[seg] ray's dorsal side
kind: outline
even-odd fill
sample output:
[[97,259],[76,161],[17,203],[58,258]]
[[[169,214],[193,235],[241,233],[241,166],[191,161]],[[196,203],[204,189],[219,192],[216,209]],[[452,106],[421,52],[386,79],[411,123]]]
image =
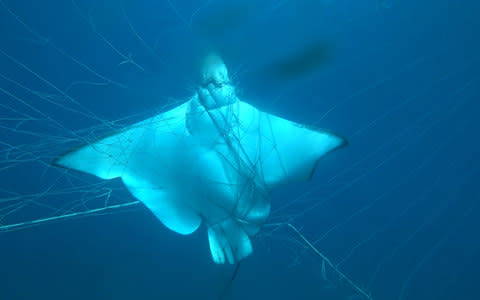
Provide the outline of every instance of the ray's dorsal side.
[[202,74],[202,84],[189,100],[173,109],[128,127],[120,132],[74,150],[56,159],[55,165],[95,175],[102,179],[120,178],[132,195],[143,203],[168,228],[181,234],[189,234],[195,231],[203,221],[206,225],[212,258],[217,263],[235,263],[252,253],[251,237],[258,232],[270,213],[269,191],[277,186],[309,179],[321,157],[346,144],[346,140],[327,131],[307,127],[261,111],[238,99],[229,78],[226,66],[218,56],[212,55],[206,59]]

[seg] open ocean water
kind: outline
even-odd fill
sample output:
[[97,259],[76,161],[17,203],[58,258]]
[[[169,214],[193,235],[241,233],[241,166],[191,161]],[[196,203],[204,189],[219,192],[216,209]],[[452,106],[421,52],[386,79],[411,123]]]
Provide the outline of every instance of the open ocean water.
[[[0,0],[0,299],[366,299],[352,283],[376,299],[480,299],[480,159],[480,1],[311,0],[156,0],[78,0],[64,1]],[[64,152],[187,101],[200,83],[200,68],[203,58],[212,51],[223,57],[240,98],[262,110],[304,124],[328,129],[346,138],[350,144],[320,160],[312,180],[272,190],[272,208],[267,224],[253,240],[253,252],[239,266],[213,264],[204,227],[185,237],[167,229],[123,187],[120,180],[103,181],[93,176],[51,166],[52,161]],[[290,223],[349,280],[342,278],[291,228],[277,223]]]

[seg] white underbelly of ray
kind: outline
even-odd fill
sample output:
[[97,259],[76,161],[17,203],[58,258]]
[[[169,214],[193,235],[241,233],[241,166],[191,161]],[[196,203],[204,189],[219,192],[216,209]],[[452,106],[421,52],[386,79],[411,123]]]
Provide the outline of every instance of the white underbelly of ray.
[[270,213],[269,191],[277,186],[294,182],[309,180],[320,157],[345,144],[345,140],[338,136],[322,130],[309,128],[261,111],[237,98],[234,87],[230,83],[226,67],[218,57],[209,57],[204,72],[203,82],[194,96],[183,104],[171,110],[131,126],[122,131],[68,153],[54,161],[57,165],[95,175],[103,179],[110,179],[120,177],[133,196],[141,201],[168,228],[181,234],[189,234],[195,231],[203,221],[208,229],[208,239],[213,260],[218,263],[235,263],[252,253],[251,237],[258,232]]

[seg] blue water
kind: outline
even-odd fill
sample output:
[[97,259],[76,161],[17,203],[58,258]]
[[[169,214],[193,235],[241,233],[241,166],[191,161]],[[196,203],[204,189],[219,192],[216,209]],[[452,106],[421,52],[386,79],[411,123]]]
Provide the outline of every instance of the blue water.
[[[98,193],[94,187],[98,179],[53,168],[48,164],[58,155],[108,131],[90,129],[125,117],[113,126],[126,125],[161,112],[167,104],[188,99],[199,82],[199,68],[202,58],[212,50],[224,58],[242,100],[282,117],[334,131],[349,139],[349,145],[321,160],[312,181],[273,191],[271,222],[290,221],[353,281],[372,294],[373,299],[479,299],[480,233],[479,181],[480,45],[480,3],[476,1],[372,1],[236,1],[144,1],[3,1],[0,6],[0,124],[1,144],[0,199],[36,194],[33,200],[56,207]],[[289,228],[265,228],[254,240],[254,253],[242,263],[231,285],[233,266],[215,265],[211,260],[204,227],[190,236],[181,236],[166,229],[146,209],[139,207],[114,213],[46,223],[16,231],[0,233],[0,299],[218,299],[228,285],[224,299],[361,299],[357,292],[331,272],[322,275],[322,260],[304,245]],[[40,209],[32,202],[9,215],[11,202],[1,202],[2,225],[35,219]],[[122,190],[112,193],[120,201],[132,200],[130,194]],[[120,182],[113,181],[105,187],[121,188]],[[80,187],[74,191],[54,194],[72,186]],[[51,208],[45,207],[44,218],[52,214]],[[26,115],[38,118],[25,121]]]

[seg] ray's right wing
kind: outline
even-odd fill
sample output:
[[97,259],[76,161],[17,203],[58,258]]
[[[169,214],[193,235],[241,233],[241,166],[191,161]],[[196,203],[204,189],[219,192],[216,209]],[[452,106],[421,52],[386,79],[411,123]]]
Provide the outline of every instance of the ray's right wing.
[[320,158],[334,150],[347,144],[346,139],[325,130],[308,127],[258,110],[245,102],[240,102],[238,112],[241,129],[238,134],[240,141],[252,164],[257,165],[267,187],[272,188],[281,185],[310,179]]

